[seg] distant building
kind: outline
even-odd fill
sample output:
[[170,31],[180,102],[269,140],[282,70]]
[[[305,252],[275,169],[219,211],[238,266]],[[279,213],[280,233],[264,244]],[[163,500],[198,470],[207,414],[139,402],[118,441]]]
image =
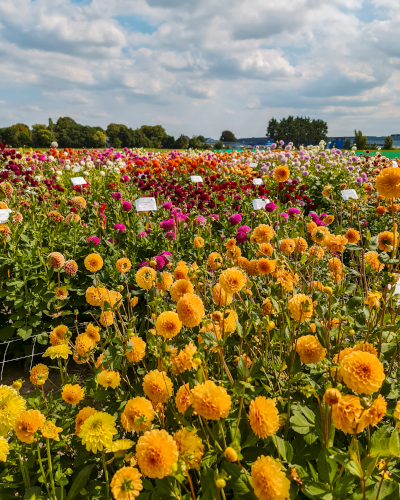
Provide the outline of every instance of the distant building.
[[[354,136],[338,136],[336,137],[330,137],[325,141],[328,143],[332,143],[328,146],[332,147],[334,146],[339,149],[342,149],[345,141],[349,138],[352,147],[354,143]],[[378,147],[383,148],[385,140],[387,136],[367,136],[367,141],[372,147],[375,143]],[[393,140],[393,148],[400,148],[400,134],[392,134],[391,136]]]
[[273,144],[273,140],[271,138],[267,137],[263,136],[265,137],[261,137],[241,138],[237,141],[248,146],[270,146]]

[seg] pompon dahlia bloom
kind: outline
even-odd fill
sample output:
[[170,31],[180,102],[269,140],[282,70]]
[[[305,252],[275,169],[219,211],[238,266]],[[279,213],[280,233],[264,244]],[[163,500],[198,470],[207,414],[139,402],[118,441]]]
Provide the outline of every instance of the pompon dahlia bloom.
[[179,452],[182,458],[189,469],[193,469],[200,470],[202,459],[204,452],[204,446],[201,439],[197,434],[197,431],[189,431],[185,429],[180,430],[173,435],[173,438],[176,443],[178,447]]
[[97,254],[93,253],[87,256],[84,261],[84,264],[87,270],[91,272],[98,272],[103,266],[103,260],[101,256]]
[[368,411],[368,416],[370,421],[368,425],[375,426],[382,420],[382,418],[385,416],[387,408],[387,403],[382,395],[379,394],[372,404]]
[[25,410],[26,406],[26,402],[24,398],[20,396],[16,390],[6,385],[0,385],[0,434],[5,435],[10,431],[14,429],[15,423],[20,416]]
[[212,252],[208,257],[207,264],[211,269],[216,270],[220,268],[222,264],[222,256],[217,252]]
[[161,479],[171,474],[173,470],[173,466],[178,460],[179,454],[177,445],[172,437],[164,430],[154,430],[146,432],[139,439],[136,448],[136,456],[140,469],[144,475],[148,477]]
[[393,232],[385,231],[383,232],[378,234],[378,246],[379,250],[381,250],[385,252],[392,252],[392,248],[395,244],[397,247],[397,242],[395,236]]
[[160,222],[160,228],[164,230],[165,232],[169,232],[173,230],[175,227],[175,220],[171,218]]
[[293,239],[288,238],[283,240],[280,243],[280,250],[284,253],[288,255],[294,252],[296,246],[294,241],[293,240]]
[[86,202],[84,198],[80,196],[76,196],[71,199],[71,203],[74,208],[78,209],[82,209],[86,208]]
[[111,325],[114,323],[114,319],[115,315],[114,314],[112,311],[103,311],[100,316],[100,323],[104,326],[106,327]]
[[124,224],[120,223],[115,223],[114,226],[114,230],[118,232],[119,233],[124,233],[126,230],[126,228]]
[[116,266],[117,271],[125,274],[126,273],[131,269],[132,265],[129,259],[127,258],[122,258],[117,261]]
[[77,263],[73,260],[69,260],[65,262],[64,267],[64,271],[70,276],[71,276],[75,275],[78,270],[78,267]]
[[168,272],[163,271],[161,274],[161,277],[158,277],[157,280],[156,286],[158,290],[162,291],[166,291],[170,289],[174,281],[172,275]]
[[95,414],[97,410],[91,407],[85,407],[81,409],[76,417],[75,422],[75,434],[78,435],[84,422],[91,416]]
[[340,401],[336,404],[332,406],[332,417],[335,428],[341,430],[346,433],[353,434],[362,432],[369,424],[369,419],[361,404],[359,397],[354,395],[346,395],[341,397]]
[[295,244],[295,248],[294,250],[296,254],[302,254],[307,250],[308,246],[308,245],[305,239],[301,237],[297,237],[293,239],[293,241]]
[[120,384],[121,378],[120,374],[118,372],[110,370],[104,370],[102,371],[101,371],[98,377],[98,382],[101,386],[106,388],[110,387],[114,389]]
[[114,475],[110,483],[111,491],[115,500],[135,500],[139,495],[143,488],[142,480],[140,479],[142,475],[136,468],[132,467],[126,467],[126,466],[119,469]]
[[378,175],[375,180],[375,187],[379,194],[385,198],[391,199],[400,197],[400,171],[398,167],[391,167],[389,168],[384,168]]
[[25,443],[29,444],[34,442],[34,434],[44,425],[45,421],[45,416],[39,411],[30,409],[30,410],[22,412],[16,421],[14,430],[19,440]]
[[252,237],[256,243],[260,244],[263,243],[268,243],[271,241],[275,234],[275,232],[272,227],[269,226],[264,224],[261,224],[255,228],[252,234]]
[[227,392],[225,388],[216,385],[213,381],[207,380],[207,381],[194,387],[191,391],[191,402],[194,409],[198,414],[208,420],[219,420],[228,416],[232,403],[230,395]]
[[171,379],[167,376],[165,372],[161,372],[156,369],[151,371],[144,376],[143,381],[143,390],[146,395],[152,402],[161,403],[166,403],[173,394],[173,385]]
[[326,349],[321,345],[316,335],[306,335],[298,338],[295,347],[297,353],[299,354],[301,362],[305,364],[316,364],[323,360],[326,353]]
[[189,269],[186,263],[182,261],[180,262],[178,262],[174,271],[174,278],[177,280],[184,279],[188,279],[188,275]]
[[183,325],[187,327],[194,327],[199,325],[205,314],[204,306],[201,298],[196,295],[192,293],[188,293],[183,296],[178,302],[176,307],[178,316]]
[[104,412],[97,411],[96,413],[86,419],[82,425],[80,431],[79,436],[82,440],[82,444],[85,445],[87,450],[96,453],[103,450],[105,448],[109,448],[112,444],[113,436],[118,433],[115,425],[116,418]]
[[124,200],[121,204],[121,207],[124,212],[130,212],[132,209],[132,204],[129,202]]
[[7,461],[7,457],[9,453],[9,446],[8,442],[4,437],[0,436],[0,461],[5,462]]
[[130,352],[128,352],[126,356],[129,361],[132,362],[140,362],[144,357],[145,356],[146,344],[140,337],[131,337],[129,340],[128,345],[130,344],[131,348],[132,348]]
[[291,318],[301,322],[305,321],[312,316],[313,310],[313,304],[311,298],[303,294],[295,294],[288,302],[288,308],[291,314]]
[[259,250],[258,248],[257,255],[259,255],[268,256],[268,257],[272,256],[274,250],[273,246],[269,243],[264,243],[259,245]]
[[100,340],[100,336],[99,332],[100,328],[95,326],[91,323],[89,323],[86,328],[85,331],[85,333],[90,340],[94,343],[98,342]]
[[190,390],[189,385],[187,382],[185,385],[181,386],[178,390],[176,394],[175,401],[176,406],[179,412],[179,413],[184,414],[186,411],[191,405],[191,394]]
[[70,404],[78,404],[84,397],[84,389],[83,389],[78,385],[80,384],[71,385],[73,384],[66,384],[63,388],[61,395],[64,401]]
[[49,373],[49,369],[46,365],[40,364],[38,364],[33,367],[30,372],[30,380],[33,385],[42,386],[46,381],[48,377]]
[[58,345],[55,345],[48,348],[47,349],[43,355],[43,357],[50,357],[51,360],[60,358],[64,359],[68,359],[68,356],[72,354],[71,348],[66,344],[62,344]]
[[355,244],[361,239],[360,234],[358,231],[352,228],[351,228],[345,233],[344,237],[345,236],[349,243],[354,244]]
[[277,462],[271,457],[262,455],[255,461],[251,469],[251,476],[256,497],[261,500],[286,500],[289,498],[290,482],[286,475],[282,470],[281,464]]
[[247,279],[245,274],[241,270],[237,268],[229,268],[222,272],[219,278],[219,283],[222,289],[228,294],[233,295],[236,293],[240,292],[245,284]]
[[366,262],[370,265],[372,270],[376,272],[377,272],[381,271],[384,267],[384,263],[383,265],[379,260],[379,256],[378,252],[374,251],[369,251],[365,253],[364,258]]
[[236,225],[240,224],[240,223],[242,219],[242,215],[240,214],[233,214],[228,218],[228,222],[232,225]]
[[310,255],[314,257],[318,260],[321,260],[323,257],[325,253],[324,249],[322,247],[315,245],[314,245],[310,248],[309,253]]
[[181,322],[177,313],[170,311],[165,311],[160,314],[157,318],[155,326],[157,333],[162,336],[165,340],[170,339],[176,336],[180,331],[182,327],[182,322]]
[[68,331],[68,327],[64,325],[57,325],[50,334],[49,337],[50,342],[52,346],[54,346],[64,344],[67,342],[67,337],[66,339],[65,335]]
[[265,438],[273,435],[279,430],[279,413],[276,407],[275,400],[267,398],[263,396],[259,396],[250,402],[249,415],[250,425],[254,433],[260,438]]
[[171,231],[170,231],[165,234],[165,238],[170,241],[174,241],[176,240],[176,236],[175,232]]
[[204,239],[199,236],[198,236],[194,238],[194,242],[193,243],[196,248],[202,248],[204,245]]
[[371,394],[379,390],[385,378],[383,366],[376,356],[368,352],[358,351],[353,351],[341,360],[340,365],[340,373],[346,386],[359,394]]
[[273,213],[275,211],[276,207],[276,205],[272,202],[270,202],[265,205],[265,210],[269,213]]
[[140,288],[145,289],[151,289],[154,284],[155,286],[157,274],[155,270],[154,269],[150,267],[144,266],[136,273],[135,278],[137,284]]
[[129,432],[134,431],[138,433],[149,429],[150,428],[155,417],[155,414],[152,403],[147,399],[143,397],[135,397],[128,401],[121,416],[121,422],[125,430]]
[[48,265],[56,270],[60,270],[64,265],[65,263],[65,259],[63,255],[61,253],[57,252],[53,252],[49,254],[48,259],[49,257]]
[[288,180],[290,175],[290,171],[289,171],[288,167],[282,165],[274,168],[273,173],[273,177],[277,182],[282,183]]

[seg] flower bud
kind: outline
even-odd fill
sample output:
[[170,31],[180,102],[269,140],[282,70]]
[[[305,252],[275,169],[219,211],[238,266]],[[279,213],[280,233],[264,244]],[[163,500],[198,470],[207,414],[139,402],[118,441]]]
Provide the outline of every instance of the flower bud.
[[273,329],[274,327],[275,329],[275,323],[274,321],[270,321],[268,324],[267,329],[269,331]]
[[226,481],[222,478],[220,478],[215,481],[216,487],[220,489],[220,488],[224,488],[226,485]]
[[331,296],[333,292],[333,289],[330,287],[327,286],[323,287],[322,291],[328,295]]
[[224,454],[227,461],[230,462],[235,462],[238,460],[238,456],[236,451],[231,447],[227,447]]
[[333,388],[325,390],[324,399],[323,397],[324,402],[330,405],[338,404],[341,398],[341,394],[338,389]]

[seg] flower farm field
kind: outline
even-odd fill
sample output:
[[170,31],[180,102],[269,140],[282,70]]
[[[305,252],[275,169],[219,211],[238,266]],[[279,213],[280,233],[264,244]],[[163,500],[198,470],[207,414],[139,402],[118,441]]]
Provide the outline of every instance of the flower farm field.
[[[398,499],[400,495],[400,465],[399,314],[400,310],[399,251],[400,170],[384,152],[363,155],[326,148],[324,144],[297,150],[282,143],[265,150],[226,152],[195,151],[81,150],[16,151],[0,145],[0,357],[4,378],[0,390],[0,500],[19,498],[30,500],[114,499],[119,500],[269,500],[304,499],[345,500]],[[7,361],[22,358],[19,365]]]

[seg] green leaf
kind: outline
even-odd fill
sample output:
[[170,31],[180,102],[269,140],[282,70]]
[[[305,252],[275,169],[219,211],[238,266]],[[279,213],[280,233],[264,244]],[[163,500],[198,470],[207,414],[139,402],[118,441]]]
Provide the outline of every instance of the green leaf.
[[354,476],[347,476],[340,478],[336,481],[334,489],[334,498],[342,499],[347,499],[352,492],[354,480]]
[[78,474],[72,484],[68,494],[65,500],[71,500],[76,497],[85,486],[89,478],[93,468],[95,464],[91,464],[84,467]]
[[378,456],[383,454],[387,454],[389,447],[389,438],[392,427],[388,425],[384,425],[378,429],[374,432],[371,438],[371,442],[370,455],[373,456]]
[[42,492],[40,488],[36,486],[34,487],[28,488],[25,492],[24,496],[24,500],[40,500],[44,498],[42,495]]
[[350,473],[360,478],[363,477],[363,474],[361,469],[358,463],[353,460],[350,460],[345,466]]
[[325,483],[332,485],[336,476],[338,467],[336,461],[331,458],[328,452],[324,446],[320,452],[318,456],[317,467],[320,479]]
[[278,436],[276,434],[273,438],[273,442],[279,453],[283,458],[286,462],[291,463],[291,462],[293,458],[293,449],[290,443],[287,442]]
[[217,496],[217,488],[215,482],[215,471],[211,468],[204,464],[201,473],[200,480],[203,492],[201,498],[203,500],[214,500]]
[[256,497],[253,492],[252,487],[250,483],[250,474],[245,475],[242,470],[238,465],[234,463],[230,463],[223,459],[221,463],[221,467],[227,474],[230,478],[227,482],[225,490],[232,490],[236,496],[241,499],[250,500],[256,500]]
[[27,340],[32,334],[32,328],[28,327],[29,326],[25,326],[20,328],[17,330],[17,335],[21,337],[23,340]]
[[392,455],[396,457],[400,454],[400,443],[399,434],[397,428],[395,428],[390,438],[389,443],[389,450]]
[[325,484],[315,481],[312,482],[305,485],[305,493],[313,499],[324,500],[332,500],[333,497],[331,492]]

